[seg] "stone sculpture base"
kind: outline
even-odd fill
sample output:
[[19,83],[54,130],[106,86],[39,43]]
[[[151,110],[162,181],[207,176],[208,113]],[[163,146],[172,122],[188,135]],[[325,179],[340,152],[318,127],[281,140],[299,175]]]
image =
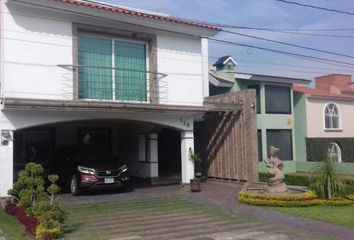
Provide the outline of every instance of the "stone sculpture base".
[[280,183],[276,185],[269,185],[269,184],[264,187],[264,192],[267,193],[276,194],[285,193],[289,190],[288,189],[285,183],[283,182],[284,183]]

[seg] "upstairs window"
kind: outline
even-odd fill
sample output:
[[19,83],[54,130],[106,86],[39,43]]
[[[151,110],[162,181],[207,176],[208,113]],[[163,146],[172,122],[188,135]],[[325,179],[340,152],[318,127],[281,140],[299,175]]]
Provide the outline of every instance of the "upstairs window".
[[341,153],[341,149],[337,143],[333,142],[328,145],[328,153],[330,158],[332,162],[341,163],[342,161]]
[[265,88],[265,97],[266,113],[275,114],[291,114],[291,102],[290,87],[284,86],[266,85]]
[[324,113],[325,129],[330,130],[340,129],[339,122],[340,118],[339,109],[337,105],[333,103],[329,103],[331,104],[327,104],[325,108]]
[[101,38],[83,35],[79,35],[78,40],[78,98],[83,99],[118,100],[123,101],[138,101],[142,102],[147,101],[147,78],[146,55],[146,47],[144,43],[128,42],[110,38]]

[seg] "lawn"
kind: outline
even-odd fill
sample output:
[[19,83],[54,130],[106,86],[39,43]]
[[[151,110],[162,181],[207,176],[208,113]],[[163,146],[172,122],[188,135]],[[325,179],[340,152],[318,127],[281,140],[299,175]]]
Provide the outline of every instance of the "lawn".
[[300,207],[264,207],[267,209],[288,214],[291,215],[318,220],[344,226],[347,227],[354,228],[354,205],[350,206],[339,207],[329,206],[322,206]]
[[3,233],[7,240],[23,240],[27,239],[24,237],[24,227],[19,223],[15,217],[8,215],[5,213],[0,209],[0,228],[3,232]]

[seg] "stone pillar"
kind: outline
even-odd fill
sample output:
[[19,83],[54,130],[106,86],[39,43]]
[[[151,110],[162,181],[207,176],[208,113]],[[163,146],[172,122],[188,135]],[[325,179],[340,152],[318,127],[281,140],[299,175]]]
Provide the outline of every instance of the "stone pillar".
[[14,147],[13,140],[13,132],[12,130],[4,129],[0,129],[0,140],[1,138],[0,147],[0,197],[7,196],[7,191],[12,188],[13,184],[13,145]]
[[194,177],[194,164],[189,158],[190,151],[194,151],[194,135],[193,131],[183,131],[185,132],[181,132],[181,163],[182,179],[182,183],[185,184],[189,184],[191,179],[195,178]]
[[150,177],[152,178],[156,178],[159,176],[158,173],[158,134],[156,133],[152,133],[147,135],[147,162],[149,163],[150,167]]

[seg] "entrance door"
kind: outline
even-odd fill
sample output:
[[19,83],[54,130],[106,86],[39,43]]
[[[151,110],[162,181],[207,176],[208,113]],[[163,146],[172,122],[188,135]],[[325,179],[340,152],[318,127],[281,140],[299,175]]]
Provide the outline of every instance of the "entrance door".
[[168,129],[164,129],[159,132],[158,137],[158,151],[159,173],[159,177],[180,177],[181,171],[181,149],[180,132],[174,130]]

